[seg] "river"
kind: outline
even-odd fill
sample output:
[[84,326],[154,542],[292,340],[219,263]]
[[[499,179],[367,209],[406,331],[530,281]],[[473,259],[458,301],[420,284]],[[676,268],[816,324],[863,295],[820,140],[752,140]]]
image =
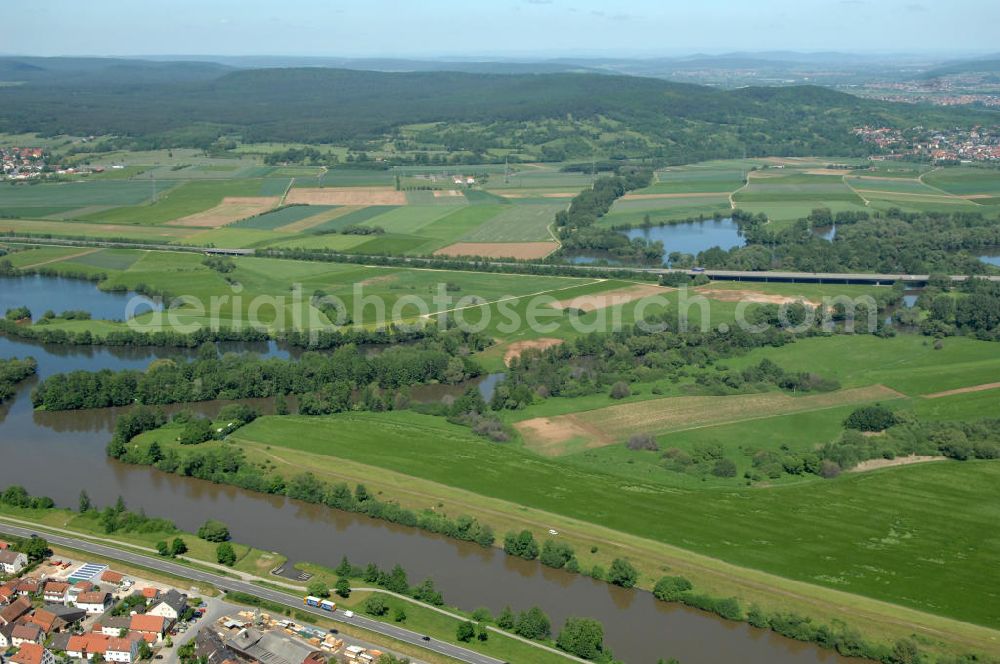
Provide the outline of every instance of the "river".
[[[21,484],[34,494],[51,496],[60,506],[75,507],[80,490],[85,488],[97,505],[109,505],[121,494],[130,508],[173,520],[184,530],[194,530],[208,517],[227,522],[235,540],[287,556],[292,561],[310,561],[334,567],[344,554],[357,564],[374,562],[386,569],[399,562],[409,573],[411,584],[430,576],[451,604],[469,610],[483,605],[496,612],[509,603],[517,611],[537,604],[551,616],[555,632],[571,614],[596,618],[605,625],[606,641],[618,657],[628,662],[654,663],[658,658],[676,657],[684,664],[711,664],[736,661],[753,664],[847,663],[846,659],[814,647],[678,605],[659,603],[647,592],[617,588],[601,582],[510,557],[495,549],[488,549],[420,531],[314,505],[163,473],[148,467],[126,465],[106,457],[105,450],[116,409],[51,413],[33,412],[29,393],[39,379],[60,371],[141,368],[157,358],[192,354],[168,348],[141,349],[43,346],[0,337],[0,358],[33,356],[39,361],[39,376],[24,382],[13,399],[0,407],[0,485]],[[71,308],[99,311],[104,297],[121,297],[102,293],[92,286],[78,294]],[[257,352],[280,354],[286,352],[271,344],[259,344]],[[195,409],[209,414],[221,407],[220,403],[197,404]],[[498,379],[495,375],[482,380],[486,394]],[[20,282],[0,279],[0,291],[6,291]],[[17,305],[37,306],[19,294]]]

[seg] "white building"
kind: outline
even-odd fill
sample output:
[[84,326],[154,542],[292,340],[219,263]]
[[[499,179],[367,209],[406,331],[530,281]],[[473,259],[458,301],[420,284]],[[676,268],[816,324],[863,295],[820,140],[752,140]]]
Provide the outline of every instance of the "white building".
[[16,552],[9,549],[0,551],[0,569],[4,574],[11,575],[19,574],[28,564],[28,558],[24,553]]

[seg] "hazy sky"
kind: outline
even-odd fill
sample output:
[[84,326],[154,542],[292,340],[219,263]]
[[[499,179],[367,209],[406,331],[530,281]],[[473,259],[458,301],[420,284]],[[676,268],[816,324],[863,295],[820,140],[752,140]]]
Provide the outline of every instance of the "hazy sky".
[[0,53],[37,55],[246,54],[377,56],[491,55],[538,56],[599,54],[646,55],[745,50],[824,50],[881,52],[984,52],[1000,50],[1000,0],[639,0],[603,3],[593,0],[495,0],[488,2],[449,0],[39,0],[0,0]]

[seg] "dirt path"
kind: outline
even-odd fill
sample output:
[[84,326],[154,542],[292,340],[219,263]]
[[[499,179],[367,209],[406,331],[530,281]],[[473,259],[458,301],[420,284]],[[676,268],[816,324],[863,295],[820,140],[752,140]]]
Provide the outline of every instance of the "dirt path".
[[91,254],[101,250],[102,249],[97,248],[82,251],[74,254],[53,258],[28,265],[21,266],[20,269],[29,269],[57,262],[70,260],[76,258]]
[[860,463],[856,466],[848,471],[853,473],[860,472],[864,472],[883,468],[903,466],[933,461],[947,460],[947,457],[941,456],[933,456],[911,455],[889,459],[871,459]]
[[736,210],[736,204],[733,196],[743,190],[748,188],[750,184],[751,174],[753,171],[748,170],[745,175],[745,180],[743,185],[736,190],[729,193],[728,197],[731,209]]
[[870,201],[864,196],[859,192],[859,190],[852,186],[848,179],[848,174],[845,173],[842,177],[842,181],[844,185],[848,187],[851,191],[861,199],[866,207],[870,205]]
[[961,394],[985,391],[1000,388],[1000,381],[991,383],[976,385],[923,395],[924,399],[934,399]]

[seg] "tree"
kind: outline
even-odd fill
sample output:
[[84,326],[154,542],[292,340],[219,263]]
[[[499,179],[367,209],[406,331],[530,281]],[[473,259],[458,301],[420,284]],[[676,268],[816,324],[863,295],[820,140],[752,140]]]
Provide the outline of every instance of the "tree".
[[712,470],[712,474],[718,477],[723,477],[727,478],[736,477],[737,473],[737,468],[735,463],[730,459],[724,457],[716,461]]
[[231,567],[236,563],[236,555],[232,545],[228,542],[222,542],[217,546],[216,555],[218,563]]
[[182,538],[177,537],[172,540],[170,552],[173,557],[182,555],[188,551],[188,547]]
[[682,594],[692,589],[693,586],[689,580],[680,576],[664,576],[659,579],[653,589],[653,593],[656,598],[662,601],[676,601],[681,598]]
[[539,559],[542,564],[550,567],[559,569],[564,567],[574,556],[574,550],[570,545],[564,542],[556,542],[547,538],[543,545]]
[[198,537],[210,542],[224,542],[230,539],[230,533],[228,527],[220,521],[209,519],[198,529],[197,533]]
[[161,540],[156,543],[156,547],[158,555],[165,557],[170,557],[170,550],[168,545],[166,541]]
[[584,618],[568,617],[556,641],[559,648],[571,654],[581,658],[591,660],[596,659],[602,655],[604,651],[603,636],[603,627],[600,622],[592,619]]
[[82,514],[88,512],[92,508],[92,504],[90,498],[88,494],[85,490],[81,490],[79,497],[79,504],[78,511]]
[[635,586],[638,578],[638,573],[634,567],[627,561],[620,558],[615,558],[609,570],[607,578],[610,583],[626,588],[631,588]]
[[187,423],[179,436],[178,441],[183,445],[196,445],[209,440],[213,437],[214,431],[211,420],[204,418],[195,418]]
[[548,616],[537,606],[518,614],[514,627],[514,632],[518,635],[530,639],[539,640],[548,638],[551,633],[551,623]]
[[849,429],[871,432],[882,431],[896,424],[897,420],[895,414],[889,409],[879,404],[864,406],[853,411],[844,421],[844,426]]
[[143,639],[140,642],[138,652],[138,656],[140,660],[148,660],[152,659],[153,655],[153,651],[148,642]]
[[476,634],[477,638],[480,642],[484,642],[488,641],[489,637],[489,631],[487,625],[480,621],[477,625],[477,629]]
[[345,577],[340,577],[335,584],[335,591],[341,598],[348,598],[351,593],[351,588],[349,580]]
[[517,556],[528,560],[532,560],[538,557],[539,553],[538,545],[530,531],[523,530],[519,533],[510,532],[506,535],[504,541],[504,549],[507,554]]
[[394,622],[401,623],[405,622],[407,618],[406,610],[404,606],[401,605],[396,607],[393,611],[393,618]]
[[41,560],[47,556],[50,552],[49,546],[46,540],[40,537],[28,537],[19,547],[20,552],[25,554],[29,560],[33,562]]
[[497,618],[496,623],[499,628],[507,630],[512,630],[515,625],[515,616],[510,606],[505,606]]
[[463,621],[457,626],[456,633],[456,639],[461,642],[469,642],[475,637],[475,625],[470,621]]
[[366,599],[363,606],[365,611],[370,614],[376,616],[384,616],[389,610],[384,598],[379,594],[373,594]]
[[340,577],[351,577],[352,567],[346,555],[344,555],[339,565],[334,570],[336,574]]
[[310,595],[322,598],[328,598],[330,594],[329,590],[325,583],[319,580],[313,580],[308,583],[307,588],[307,593]]

